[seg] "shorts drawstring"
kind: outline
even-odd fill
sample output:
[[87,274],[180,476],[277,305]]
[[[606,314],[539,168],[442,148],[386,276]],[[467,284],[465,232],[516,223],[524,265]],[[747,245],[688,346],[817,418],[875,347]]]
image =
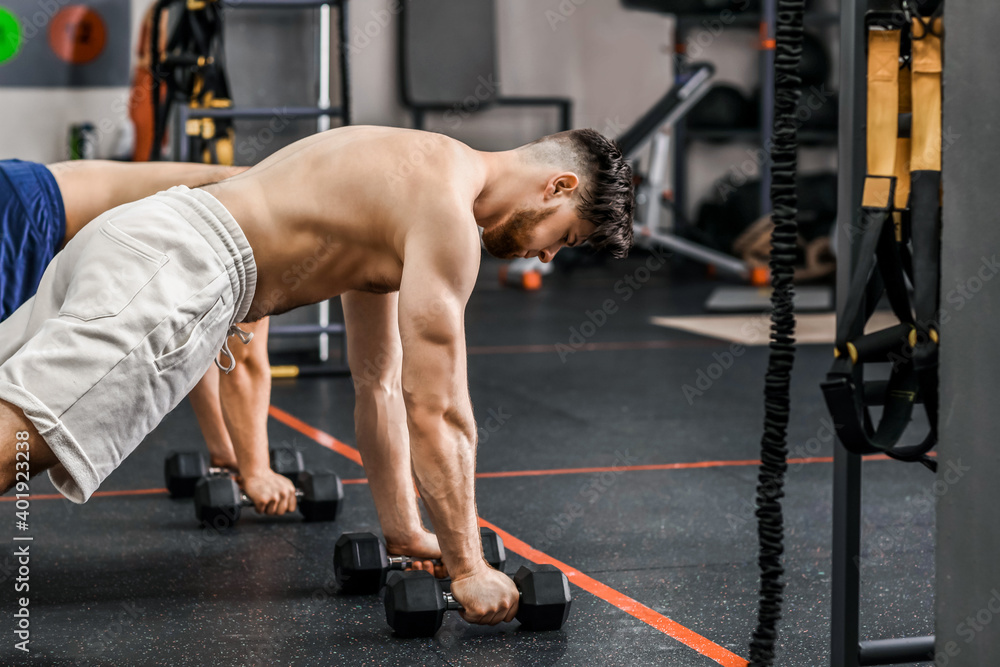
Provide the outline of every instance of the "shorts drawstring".
[[229,329],[226,340],[220,353],[229,358],[229,363],[228,367],[224,367],[216,356],[215,363],[219,368],[228,375],[236,366],[236,362],[229,348],[228,338],[234,335],[238,336],[243,344],[246,345],[250,343],[255,335],[251,332],[246,332],[242,330],[237,325],[232,325]]

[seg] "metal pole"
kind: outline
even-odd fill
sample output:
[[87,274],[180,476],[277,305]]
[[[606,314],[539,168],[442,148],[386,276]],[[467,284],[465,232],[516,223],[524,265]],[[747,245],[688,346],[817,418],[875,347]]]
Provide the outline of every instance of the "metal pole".
[[190,118],[246,118],[269,119],[277,115],[287,118],[306,118],[328,116],[339,116],[342,111],[337,107],[320,108],[316,107],[240,107],[218,108],[200,108],[194,109],[179,104],[178,108],[183,115],[184,122]]
[[[843,0],[841,18],[841,68],[840,103],[837,249],[838,261],[836,298],[838,318],[842,316],[849,289],[851,262],[851,230],[860,211],[861,189],[865,166],[865,116],[866,86],[864,17],[868,0]],[[834,454],[832,588],[831,664],[835,667],[859,667],[860,542],[861,483],[862,457],[849,452],[838,443]]]
[[[317,105],[321,108],[329,107],[331,103],[330,96],[330,69],[331,49],[330,4],[324,4],[319,7],[320,19],[319,60],[319,91]],[[322,362],[326,362],[329,358],[329,336],[326,332],[319,335],[319,357]],[[328,299],[319,303],[319,323],[322,328],[329,324],[330,305]],[[317,120],[317,132],[322,132],[330,129],[330,116],[320,116]]]
[[[329,4],[324,4],[319,7],[320,21],[319,50],[318,56],[319,86],[317,104],[318,108],[327,108],[331,105],[330,90],[331,29],[330,25],[331,11]],[[317,131],[321,132],[330,128],[330,116],[320,116],[317,120]]]
[[175,127],[171,143],[173,143],[175,159],[179,162],[186,162],[189,160],[188,149],[188,140],[186,132],[186,127],[189,116],[189,107],[185,104],[174,105],[175,115]]
[[660,232],[660,226],[661,200],[670,148],[670,138],[658,128],[654,135],[650,152],[650,164],[647,175],[646,191],[648,199],[646,210],[642,224],[649,232]]
[[[765,0],[763,4],[763,13],[760,27],[761,47],[763,54],[761,60],[761,84],[760,135],[761,147],[769,156],[772,137],[775,101],[774,88],[775,83],[774,74],[775,51],[773,46],[776,35],[777,0]],[[763,216],[772,212],[771,193],[771,174],[769,165],[766,161],[760,168],[760,206],[759,215]]]
[[[939,468],[933,488],[936,497],[935,622],[940,662],[951,667],[979,667],[1000,665],[1000,571],[995,564],[1000,548],[1000,519],[994,509],[1000,504],[1000,463],[995,442],[1000,423],[996,402],[1000,384],[996,324],[1000,318],[1000,281],[997,277],[1000,228],[995,222],[1000,203],[1000,189],[996,184],[995,158],[1000,152],[1000,127],[995,120],[1000,101],[1000,82],[993,75],[979,76],[983,63],[992,61],[1000,31],[1000,13],[995,5],[949,0],[944,3],[943,138],[943,214],[940,257],[941,341],[940,347]],[[955,305],[956,288],[972,298]]]
[[[643,226],[638,232],[638,242],[647,243],[663,246],[681,255],[715,266],[718,271],[746,280],[750,277],[750,269],[746,263],[732,256],[695,243],[670,233],[651,231]],[[650,205],[657,206],[661,203],[657,200],[651,201]]]
[[877,665],[895,665],[914,662],[928,662],[934,660],[935,636],[930,636],[896,639],[889,639],[861,642],[859,649],[859,664],[865,667]]
[[348,7],[350,0],[340,0],[339,5],[338,19],[340,55],[341,95],[342,121],[343,125],[352,124],[351,95],[350,62],[349,57],[350,52],[349,33],[349,14]]
[[836,667],[859,667],[860,548],[861,476],[862,458],[839,445],[834,452],[833,513],[833,543],[831,581],[832,585],[831,638],[831,666]]
[[[688,220],[686,209],[686,181],[688,144],[685,130],[686,122],[682,115],[675,124],[672,131],[673,139],[673,162],[671,172],[673,208],[675,220],[677,215],[681,216],[682,220]],[[674,37],[675,51],[680,40],[684,40],[686,24],[682,16],[676,16],[674,23]],[[682,74],[677,69],[682,59],[677,54],[674,59],[674,77],[676,82]]]
[[311,324],[301,324],[279,325],[271,327],[268,337],[312,336],[327,333],[342,334],[344,331],[344,326],[339,323],[327,324],[329,325]]

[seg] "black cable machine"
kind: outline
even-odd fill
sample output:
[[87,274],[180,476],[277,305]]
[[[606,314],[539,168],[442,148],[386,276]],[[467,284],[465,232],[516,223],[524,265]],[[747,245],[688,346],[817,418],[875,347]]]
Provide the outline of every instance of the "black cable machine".
[[[936,463],[928,454],[937,442],[938,295],[940,279],[940,237],[942,20],[940,2],[901,0],[845,0],[842,9],[839,219],[838,320],[834,363],[822,387],[842,445],[835,453],[831,664],[837,667],[894,664],[934,660],[934,637],[922,637],[859,641],[861,480],[862,454],[882,453],[900,461],[919,462],[934,471]],[[775,228],[771,256],[773,291],[771,351],[765,390],[766,411],[757,502],[761,578],[758,623],[750,647],[750,665],[773,666],[783,592],[783,520],[781,504],[787,461],[786,435],[790,406],[789,381],[795,353],[791,274],[797,230],[795,190],[797,133],[795,115],[804,0],[777,0],[774,139],[771,168]],[[923,404],[931,428],[918,444],[900,445],[916,404]],[[865,336],[864,327],[885,294],[899,324]],[[888,364],[889,380],[865,380],[864,364]],[[882,417],[876,422],[869,408],[882,406]]]

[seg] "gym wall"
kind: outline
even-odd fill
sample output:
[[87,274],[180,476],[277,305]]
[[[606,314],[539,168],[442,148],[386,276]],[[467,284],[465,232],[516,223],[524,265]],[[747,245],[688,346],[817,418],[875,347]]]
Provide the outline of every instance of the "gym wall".
[[[499,84],[506,95],[567,96],[574,100],[574,125],[594,127],[613,136],[619,134],[666,90],[673,78],[673,18],[623,9],[619,2],[610,0],[506,0],[498,3],[498,54]],[[230,78],[238,105],[314,104],[317,92],[316,45],[318,30],[315,10],[262,10],[242,8],[229,11],[226,36]],[[124,103],[129,89],[123,88],[0,88],[0,158],[14,157],[46,162],[67,159],[67,130],[71,123],[87,121],[111,130],[98,132],[98,157],[112,157],[127,123]],[[411,123],[399,95],[398,25],[400,0],[350,0],[350,35],[354,122],[403,126]],[[428,129],[446,132],[482,149],[507,149],[556,129],[555,113],[547,109],[506,107],[478,113],[429,114]],[[755,31],[726,27],[720,34],[694,29],[686,37],[688,56],[712,61],[718,69],[717,82],[734,84],[749,94],[760,78]],[[745,174],[753,146],[743,143],[722,144],[692,144],[687,162],[689,216],[727,170],[756,177],[756,168]],[[261,151],[246,140],[268,135],[265,122],[237,122],[236,158],[239,164],[250,164],[313,131],[313,121],[290,121]],[[836,159],[830,151],[805,149],[800,156],[806,170],[833,168]],[[132,0],[132,52],[149,0]],[[337,91],[337,66],[332,67],[332,90]]]
[[[672,79],[672,20],[645,13],[624,11],[618,2],[591,0],[505,0],[499,4],[498,35],[500,84],[507,95],[567,95],[575,100],[575,122],[617,134],[662,94]],[[256,10],[243,8],[229,12],[226,35],[230,77],[238,104],[312,104],[316,97],[316,13],[308,10]],[[15,157],[45,162],[67,159],[67,127],[74,122],[111,123],[112,131],[99,133],[98,157],[111,157],[126,120],[123,102],[128,96],[127,87],[74,89],[0,88],[0,158]],[[400,103],[398,63],[398,0],[350,0],[354,122],[408,126],[410,118]],[[463,117],[464,110],[447,120],[431,115],[428,128],[444,131],[483,149],[506,149],[554,130],[557,123],[553,113],[540,109],[505,108]],[[311,131],[310,121],[290,123],[279,140],[267,146],[267,154]],[[147,0],[132,0],[132,53]],[[242,122],[238,127],[237,159],[249,164],[251,155],[239,151],[239,136],[259,132],[260,126]]]
[[[227,16],[226,42],[230,77],[236,99],[242,105],[315,105],[318,90],[316,54],[318,29],[315,10],[282,10],[238,8],[230,10]],[[17,158],[46,162],[68,159],[67,135],[69,124],[88,121],[97,126],[97,157],[117,157],[122,134],[130,131],[127,113],[128,87],[83,88],[0,88],[0,158]],[[266,151],[245,148],[237,156],[238,163],[249,164],[313,131],[316,121],[291,121],[285,126],[278,141],[267,142]],[[131,71],[134,66],[136,44],[143,19],[152,0],[131,0]],[[265,124],[240,121],[236,126],[241,138],[257,136]]]
[[[67,135],[70,124],[86,121],[96,122],[105,117],[114,120],[114,130],[100,134],[98,154],[103,156],[111,153],[121,127],[126,117],[124,112],[114,114],[113,109],[125,109],[128,93],[128,87],[80,88],[36,88],[0,87],[0,159],[15,158],[44,162],[67,159]],[[130,53],[134,53],[136,40],[148,0],[130,0],[131,26]],[[34,39],[44,39],[47,25],[39,25],[41,29]],[[47,10],[44,15],[51,16],[52,12]],[[62,2],[59,7],[70,3]]]

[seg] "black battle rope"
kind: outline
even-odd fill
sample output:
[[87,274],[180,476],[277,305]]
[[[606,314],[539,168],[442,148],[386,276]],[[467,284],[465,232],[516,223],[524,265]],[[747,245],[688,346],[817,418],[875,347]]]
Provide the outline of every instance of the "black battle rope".
[[769,667],[773,664],[777,629],[783,597],[783,518],[780,500],[784,495],[783,487],[787,464],[787,430],[790,408],[790,382],[795,353],[794,335],[793,278],[798,234],[795,180],[797,167],[798,128],[795,113],[800,96],[801,77],[798,72],[802,52],[804,0],[778,0],[775,51],[775,108],[771,153],[771,194],[774,226],[770,259],[770,269],[773,289],[769,364],[765,380],[765,408],[764,431],[761,443],[761,463],[758,477],[756,514],[758,521],[760,582],[758,624],[750,644],[750,666]]

